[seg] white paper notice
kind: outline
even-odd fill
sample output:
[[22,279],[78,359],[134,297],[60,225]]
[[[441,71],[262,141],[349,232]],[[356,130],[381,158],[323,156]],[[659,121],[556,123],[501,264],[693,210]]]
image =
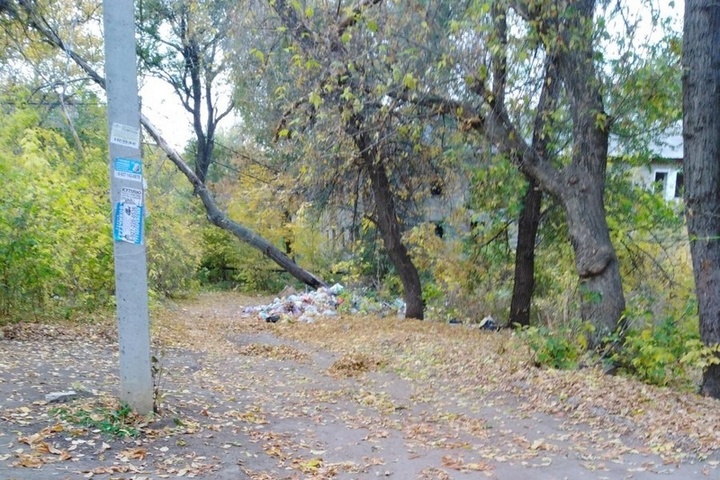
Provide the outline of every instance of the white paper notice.
[[135,148],[139,148],[140,129],[130,126],[118,123],[113,123],[111,129],[110,142],[115,144]]
[[125,187],[121,189],[120,197],[120,201],[126,204],[130,203],[139,206],[143,206],[143,190]]

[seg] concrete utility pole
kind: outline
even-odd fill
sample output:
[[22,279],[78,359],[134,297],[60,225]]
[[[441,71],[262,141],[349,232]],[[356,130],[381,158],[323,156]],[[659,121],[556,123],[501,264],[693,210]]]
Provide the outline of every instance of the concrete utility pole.
[[151,369],[146,254],[144,242],[144,184],[140,145],[140,125],[134,16],[134,0],[103,0],[106,88],[108,100],[108,120],[111,192],[113,227],[117,314],[119,341],[120,385],[120,399],[141,415],[151,413],[153,408],[153,385]]

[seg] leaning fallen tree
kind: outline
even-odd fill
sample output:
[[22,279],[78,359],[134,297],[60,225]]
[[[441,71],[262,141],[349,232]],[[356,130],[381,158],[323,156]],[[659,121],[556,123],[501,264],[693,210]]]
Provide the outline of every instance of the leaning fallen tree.
[[277,264],[294,277],[311,287],[316,288],[327,286],[325,282],[301,267],[270,242],[248,228],[230,219],[221,211],[207,187],[178,153],[170,146],[157,129],[145,116],[141,114],[141,123],[148,133],[167,156],[186,177],[193,186],[197,195],[201,200],[205,208],[209,221],[218,227],[231,233],[242,241],[259,250],[266,256]]
[[[277,247],[252,230],[230,219],[219,207],[210,190],[178,152],[169,145],[160,132],[145,115],[141,115],[141,124],[169,159],[185,176],[193,187],[196,194],[202,202],[209,221],[218,227],[229,232],[241,241],[256,249],[298,280],[313,288],[328,286],[324,281],[301,267]],[[19,0],[16,2],[0,2],[0,13],[5,12],[13,19],[33,29],[49,44],[61,50],[79,66],[94,82],[105,90],[106,84],[105,79],[95,70],[87,60],[80,55],[52,29],[48,23],[37,10],[33,0]]]

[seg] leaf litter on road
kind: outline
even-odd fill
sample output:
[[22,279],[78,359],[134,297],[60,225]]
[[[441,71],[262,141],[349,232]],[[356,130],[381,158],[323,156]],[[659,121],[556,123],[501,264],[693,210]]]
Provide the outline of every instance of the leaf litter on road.
[[263,303],[263,299],[227,294],[211,294],[154,312],[153,343],[163,374],[158,389],[161,415],[137,422],[138,437],[112,437],[98,428],[57,421],[43,395],[78,383],[88,395],[62,406],[80,411],[115,395],[117,351],[112,324],[17,327],[0,342],[0,437],[5,444],[0,451],[0,468],[46,469],[62,463],[78,474],[98,478],[168,477],[209,478],[227,471],[255,479],[328,478],[367,478],[390,475],[400,478],[471,478],[479,472],[492,478],[508,478],[513,468],[543,468],[559,466],[607,473],[664,472],[701,461],[698,478],[717,472],[720,443],[720,412],[717,401],[691,394],[648,386],[627,378],[605,376],[599,370],[561,371],[535,369],[514,337],[509,332],[484,332],[440,323],[364,316],[330,318],[309,324],[268,324],[242,314],[244,306]]

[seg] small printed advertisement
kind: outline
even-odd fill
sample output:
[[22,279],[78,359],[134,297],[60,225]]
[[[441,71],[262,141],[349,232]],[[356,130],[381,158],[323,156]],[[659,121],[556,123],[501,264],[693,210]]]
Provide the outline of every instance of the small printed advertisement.
[[128,203],[140,206],[144,205],[143,204],[143,190],[134,188],[122,187],[120,194],[120,202],[124,203]]
[[139,129],[131,126],[118,123],[113,123],[111,129],[110,142],[114,144],[135,148],[139,148],[140,143],[139,141],[140,133]]
[[119,179],[142,182],[142,176],[143,170],[141,161],[137,159],[123,158],[115,158],[113,169],[115,178]]
[[114,237],[115,241],[120,241],[138,245],[142,244],[143,240],[144,206],[136,204],[129,201],[121,201],[116,204],[114,215]]

